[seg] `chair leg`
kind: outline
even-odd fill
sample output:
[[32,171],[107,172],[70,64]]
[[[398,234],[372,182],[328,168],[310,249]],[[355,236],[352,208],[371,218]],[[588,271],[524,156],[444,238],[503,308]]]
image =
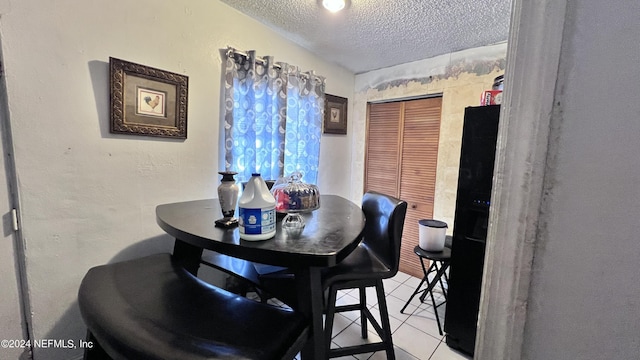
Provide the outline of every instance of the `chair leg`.
[[[427,277],[431,272],[435,272],[436,274],[437,275],[440,269],[438,266],[438,262],[433,260],[431,260],[431,265],[427,273]],[[421,295],[420,300],[423,304],[426,297],[427,293],[425,292]],[[428,286],[430,283],[428,280],[427,282]],[[434,281],[436,280],[434,277]],[[435,286],[436,285],[432,286],[435,287]]]
[[392,335],[390,325],[389,317],[384,289],[383,285],[382,280],[378,280],[376,285],[376,289],[378,300],[378,304],[382,325],[383,334],[383,339],[382,339],[385,344],[385,349],[387,356],[387,360],[395,360],[395,354],[393,346]]
[[427,276],[425,275],[413,293],[400,311],[400,313],[404,313],[405,310],[414,297],[419,293],[420,293],[420,289],[424,283],[428,280]]
[[330,352],[332,336],[332,330],[336,309],[336,305],[337,289],[331,285],[328,293],[328,297],[325,309],[326,308],[324,333],[325,337],[325,343],[326,353],[329,354]]
[[366,300],[366,288],[364,287],[360,287],[359,289],[360,307],[361,329],[361,335],[362,339],[367,339],[368,335],[368,321],[366,316],[365,311],[367,305]]
[[446,263],[444,262],[440,265],[446,268],[445,269],[442,273],[442,277],[440,277],[440,285],[446,302],[447,298],[447,289],[445,289],[444,284],[442,280],[443,276],[447,284],[448,287],[448,278],[446,273],[446,269],[449,267],[449,263]]
[[430,291],[429,294],[431,299],[435,317],[436,319],[439,331],[439,333],[442,337],[443,334],[440,320],[439,321],[438,307],[436,304],[435,299],[433,293],[433,291]]
[[[367,307],[366,298],[366,287],[360,285],[350,284],[333,285],[329,287],[328,303],[325,312],[326,315],[324,332],[328,357],[333,358],[372,352],[385,351],[388,359],[395,359],[388,310],[382,280],[378,280],[373,284],[368,285],[375,286],[381,320],[380,322],[375,318]],[[346,311],[355,311],[357,310],[361,311],[361,323],[362,339],[368,338],[368,328],[369,322],[381,339],[380,342],[362,344],[330,349],[332,333],[332,329],[335,313]],[[335,305],[337,289],[358,288],[360,298],[357,304],[342,305],[340,306]]]

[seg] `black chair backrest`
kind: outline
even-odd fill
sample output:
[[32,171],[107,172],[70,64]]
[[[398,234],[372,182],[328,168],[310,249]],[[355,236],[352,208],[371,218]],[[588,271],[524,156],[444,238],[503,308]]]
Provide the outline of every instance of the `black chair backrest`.
[[406,202],[390,196],[375,192],[369,191],[363,195],[362,207],[366,220],[363,238],[363,243],[371,249],[392,271],[393,275],[397,274],[399,264],[401,241],[404,224],[407,208]]

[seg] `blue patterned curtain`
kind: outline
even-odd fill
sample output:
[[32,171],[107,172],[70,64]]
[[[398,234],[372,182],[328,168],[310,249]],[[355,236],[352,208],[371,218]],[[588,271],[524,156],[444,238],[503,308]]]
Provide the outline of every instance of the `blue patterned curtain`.
[[320,147],[320,141],[324,108],[324,87],[323,83],[316,81],[317,76],[312,72],[302,76],[294,69],[294,76],[290,76],[287,88],[287,106],[284,173],[287,175],[297,172],[303,173],[302,182],[317,184]]
[[225,82],[225,170],[238,172],[238,181],[247,181],[253,172],[261,173],[264,179],[277,179],[297,171],[302,173],[304,182],[316,184],[318,172],[321,128],[324,104],[324,78],[316,75],[312,72],[302,73],[294,66],[283,63],[274,63],[273,57],[257,58],[254,51],[249,51],[245,56],[230,48],[227,52]]

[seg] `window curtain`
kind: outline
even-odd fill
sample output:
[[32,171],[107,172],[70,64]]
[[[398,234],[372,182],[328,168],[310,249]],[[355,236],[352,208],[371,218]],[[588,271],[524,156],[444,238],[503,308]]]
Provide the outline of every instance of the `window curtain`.
[[321,132],[324,104],[324,78],[312,72],[300,72],[297,67],[281,62],[276,63],[271,55],[259,59],[254,51],[250,51],[245,54],[229,48],[226,53],[225,80],[224,148],[225,154],[225,170],[238,172],[238,181],[247,181],[254,172],[260,173],[263,178],[275,180],[282,176],[287,176],[295,172],[302,172],[304,182],[317,184]]

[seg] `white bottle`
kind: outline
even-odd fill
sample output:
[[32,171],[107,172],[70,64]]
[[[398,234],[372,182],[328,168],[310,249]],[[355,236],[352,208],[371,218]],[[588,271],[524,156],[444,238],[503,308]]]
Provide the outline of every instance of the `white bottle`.
[[269,190],[265,182],[258,173],[253,173],[251,178],[247,183],[238,204],[239,212],[239,234],[241,239],[253,241],[256,240],[265,240],[274,237],[276,233],[276,222],[275,199]]

